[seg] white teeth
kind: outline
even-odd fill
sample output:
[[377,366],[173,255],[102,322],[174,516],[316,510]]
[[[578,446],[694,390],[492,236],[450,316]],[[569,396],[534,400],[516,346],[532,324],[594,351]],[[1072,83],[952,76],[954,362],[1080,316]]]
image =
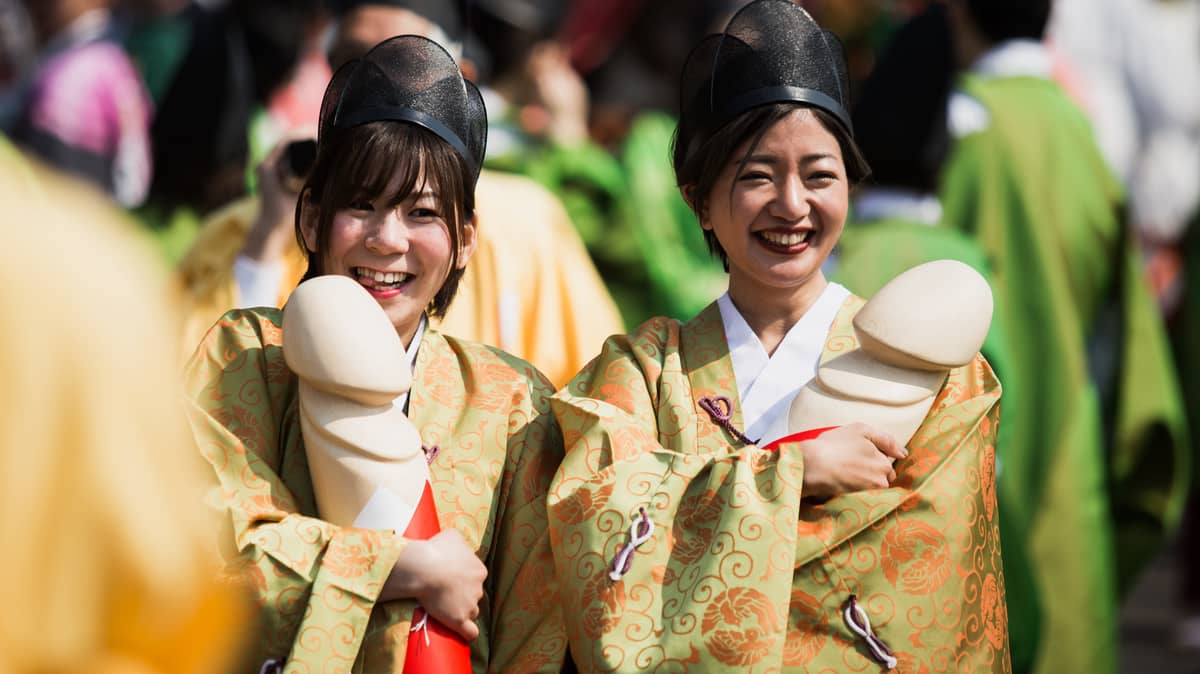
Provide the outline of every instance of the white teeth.
[[781,233],[769,231],[760,232],[760,235],[767,241],[780,246],[793,246],[805,242],[808,238],[812,230],[807,230],[800,232],[793,232]]
[[356,268],[355,273],[358,277],[372,280],[377,283],[386,284],[392,284],[402,282],[408,278],[409,274],[397,272],[382,272],[365,268]]

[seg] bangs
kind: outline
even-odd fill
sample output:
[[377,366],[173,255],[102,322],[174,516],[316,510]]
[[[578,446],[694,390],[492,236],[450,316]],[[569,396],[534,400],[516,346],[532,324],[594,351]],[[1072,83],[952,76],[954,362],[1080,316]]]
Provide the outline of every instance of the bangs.
[[[425,129],[408,124],[401,125],[402,131],[397,133],[396,125],[385,122],[373,122],[347,131],[355,137],[349,142],[336,144],[331,163],[329,177],[321,201],[336,210],[345,208],[357,200],[383,200],[387,203],[397,203],[416,191],[429,187],[442,201],[449,196],[440,184],[440,177],[448,175],[444,142]],[[400,180],[391,194],[386,193],[393,179],[399,176]],[[422,167],[427,169],[422,176]]]

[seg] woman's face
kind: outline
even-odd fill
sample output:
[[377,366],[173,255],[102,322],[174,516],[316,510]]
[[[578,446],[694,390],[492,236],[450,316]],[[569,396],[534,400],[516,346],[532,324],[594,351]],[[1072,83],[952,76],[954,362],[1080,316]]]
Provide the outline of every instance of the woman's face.
[[821,267],[841,236],[848,210],[849,184],[839,142],[808,109],[798,109],[781,119],[767,130],[749,157],[750,141],[734,152],[715,183],[700,217],[702,227],[713,231],[728,257],[731,289],[744,297],[759,297],[778,289],[796,289],[811,284],[825,286]]
[[[322,270],[327,274],[340,274],[356,280],[379,302],[406,344],[415,332],[421,316],[445,281],[450,270],[452,247],[449,228],[448,205],[441,202],[431,183],[418,178],[416,190],[395,204],[384,196],[359,199],[335,213],[330,229],[327,248],[322,255]],[[475,221],[463,221],[457,268],[464,268],[475,248]],[[304,239],[310,251],[317,252],[317,218],[314,213],[303,221]],[[401,183],[400,176],[395,176],[384,195],[395,194]]]

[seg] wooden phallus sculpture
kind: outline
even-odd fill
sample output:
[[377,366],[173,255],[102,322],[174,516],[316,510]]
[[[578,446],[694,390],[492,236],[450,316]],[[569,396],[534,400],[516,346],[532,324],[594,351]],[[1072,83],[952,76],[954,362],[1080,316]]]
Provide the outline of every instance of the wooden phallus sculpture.
[[[419,433],[397,402],[412,386],[412,373],[402,342],[381,306],[356,282],[347,277],[329,275],[306,281],[293,292],[283,312],[283,346],[286,363],[298,378],[301,427],[320,518],[339,526],[393,530],[410,539],[427,539],[441,531],[429,481],[429,469]],[[416,608],[403,671],[407,674],[470,673],[470,649],[460,637]]]

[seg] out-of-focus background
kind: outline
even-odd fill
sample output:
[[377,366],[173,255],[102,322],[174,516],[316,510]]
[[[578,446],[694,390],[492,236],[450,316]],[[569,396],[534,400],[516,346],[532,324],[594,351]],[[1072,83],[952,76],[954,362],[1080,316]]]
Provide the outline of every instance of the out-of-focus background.
[[[215,319],[234,306],[281,305],[303,270],[291,226],[325,86],[337,66],[389,35],[414,31],[443,43],[485,94],[490,126],[480,209],[490,252],[473,266],[480,290],[444,327],[528,357],[560,386],[596,352],[604,336],[661,314],[687,320],[724,291],[726,279],[675,184],[670,159],[681,69],[692,44],[720,27],[745,2],[725,0],[0,0],[1,247],[27,261],[28,274],[6,278],[0,344],[6,349],[18,323],[81,337],[55,347],[100,359],[128,340],[164,341],[170,357],[144,353],[128,370],[177,368]],[[1065,0],[1009,3],[980,0],[810,0],[802,4],[844,43],[854,88],[856,134],[876,176],[857,190],[843,245],[826,271],[861,295],[927,256],[958,257],[987,273],[1004,306],[985,351],[1005,383],[1005,401],[998,471],[1015,670],[1168,672],[1200,672],[1200,521],[1188,506],[1200,417],[1200,0]],[[236,615],[198,591],[171,599],[199,633]],[[95,236],[128,253],[138,270],[96,243],[97,268],[76,268],[63,240],[90,241]],[[22,471],[20,436],[0,433],[0,475]],[[1094,395],[1098,408],[1087,423],[1045,410]],[[97,391],[118,383],[116,374],[47,369],[48,377],[92,376]],[[1144,434],[1128,429],[1149,400],[1164,420]],[[152,460],[106,440],[109,466]],[[132,316],[157,325],[151,331],[102,333]],[[80,434],[55,445],[67,455],[101,442]],[[54,546],[60,539],[0,537],[8,546]],[[1044,31],[1014,24],[1011,16],[1046,14]],[[22,361],[25,342],[15,339],[0,363]],[[64,419],[88,410],[50,397]],[[0,672],[12,632],[0,618]],[[0,427],[23,422],[9,410],[0,404]],[[1080,382],[1067,382],[1065,361],[1079,362]],[[123,525],[138,529],[139,508],[127,508]],[[19,499],[0,516],[1,533],[15,514]],[[193,449],[177,443],[159,453],[189,455]],[[161,578],[141,584],[154,602]]]

